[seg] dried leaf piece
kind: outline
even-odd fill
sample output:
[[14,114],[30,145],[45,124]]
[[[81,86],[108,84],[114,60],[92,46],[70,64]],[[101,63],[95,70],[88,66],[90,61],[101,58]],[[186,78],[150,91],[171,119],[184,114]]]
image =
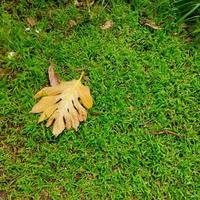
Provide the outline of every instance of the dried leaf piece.
[[93,5],[94,4],[94,0],[75,0],[74,3],[74,5],[78,8],[85,7],[89,7]]
[[10,69],[6,69],[0,68],[0,78],[5,77],[3,76],[10,75],[8,74],[12,71]]
[[49,66],[48,70],[50,85],[53,86],[59,84],[60,82],[58,75],[54,72],[54,69],[56,65],[53,63]]
[[163,29],[159,26],[155,24],[156,23],[152,21],[147,19],[143,19],[142,21],[141,19],[141,24],[149,27],[155,30],[161,30]]
[[103,30],[109,29],[113,27],[114,24],[112,20],[109,20],[105,22],[100,28]]
[[39,196],[39,200],[50,200],[51,199],[49,195],[48,191],[47,191],[43,189],[40,193]]
[[89,82],[89,80],[90,80],[88,75],[85,75],[84,74],[83,79],[85,82]]
[[69,20],[68,23],[69,27],[72,28],[77,25],[76,21],[72,20]]
[[83,6],[83,2],[76,0],[74,2],[74,5],[77,7],[82,7]]
[[6,191],[2,190],[0,190],[0,199],[7,199],[8,195],[8,193]]
[[36,23],[35,19],[31,18],[33,17],[28,17],[27,20],[28,24],[32,27],[36,25]]
[[38,123],[48,119],[46,126],[48,127],[53,124],[53,135],[57,137],[65,128],[68,130],[72,128],[77,131],[80,122],[85,121],[87,117],[87,109],[91,108],[93,104],[93,100],[91,96],[89,88],[81,83],[81,78],[82,80],[83,72],[79,80],[74,80],[60,83],[51,87],[46,87],[39,91],[34,97],[36,98],[41,98],[41,100],[32,108],[31,113],[42,113],[40,117]]

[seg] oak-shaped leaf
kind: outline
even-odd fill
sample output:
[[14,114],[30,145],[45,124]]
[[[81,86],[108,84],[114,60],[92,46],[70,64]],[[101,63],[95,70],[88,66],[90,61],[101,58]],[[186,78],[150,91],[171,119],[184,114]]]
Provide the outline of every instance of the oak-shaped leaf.
[[57,84],[50,87],[46,87],[39,91],[34,97],[35,99],[41,98],[39,102],[32,108],[31,113],[41,113],[40,117],[38,122],[43,122],[41,121],[47,120],[46,127],[53,125],[53,135],[57,137],[65,128],[68,130],[72,128],[77,131],[80,122],[85,121],[87,117],[87,109],[91,108],[93,104],[93,100],[91,96],[89,87],[85,86],[81,83],[82,75],[79,80],[63,81]]

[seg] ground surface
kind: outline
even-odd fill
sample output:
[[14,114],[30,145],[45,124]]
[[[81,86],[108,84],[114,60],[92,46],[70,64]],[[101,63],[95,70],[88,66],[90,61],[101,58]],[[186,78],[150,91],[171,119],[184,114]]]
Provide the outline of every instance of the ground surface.
[[[1,49],[0,56],[1,71],[0,90],[0,181],[0,197],[18,199],[156,199],[198,199],[200,195],[199,190],[199,123],[199,87],[200,51],[196,45],[187,41],[179,35],[180,30],[174,27],[170,17],[162,24],[163,30],[153,30],[140,24],[140,11],[134,10],[124,3],[113,6],[96,4],[89,9],[76,8],[73,4],[43,3],[20,3],[16,1],[4,1],[1,6],[0,11],[1,15],[0,38]],[[90,110],[88,120],[80,126],[78,132],[71,131],[65,132],[57,138],[52,137],[51,128],[47,128],[42,124],[36,124],[38,116],[28,113],[36,102],[32,97],[41,88],[48,85],[47,71],[50,61],[57,64],[56,70],[64,80],[69,80],[80,77],[81,70],[87,72],[86,83],[90,88],[95,101],[94,107]],[[106,20],[112,20],[114,24],[113,28],[102,31],[100,27]],[[157,135],[151,134],[164,129],[175,132],[178,136],[165,134]],[[32,16],[36,21],[36,25],[31,28],[25,19]],[[75,20],[77,25],[70,28],[68,20]],[[162,21],[157,14],[154,18],[156,22]],[[8,52],[14,52],[13,56]]]

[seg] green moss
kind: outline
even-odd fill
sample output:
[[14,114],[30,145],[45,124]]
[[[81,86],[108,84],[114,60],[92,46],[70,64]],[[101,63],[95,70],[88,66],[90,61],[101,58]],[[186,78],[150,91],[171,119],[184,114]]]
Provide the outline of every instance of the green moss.
[[[172,33],[176,32],[169,21],[165,22],[162,30],[151,30],[147,27],[141,26],[139,22],[140,18],[139,12],[124,3],[119,3],[115,6],[105,7],[106,4],[96,4],[88,10],[79,10],[72,4],[36,3],[32,5],[22,1],[13,8],[13,12],[8,11],[7,3],[2,3],[1,8],[3,12],[1,20],[2,24],[0,29],[3,52],[1,56],[1,67],[9,72],[0,79],[0,138],[1,142],[0,151],[0,174],[1,180],[0,191],[9,198],[19,199],[32,197],[34,199],[49,197],[53,199],[153,199],[198,199],[199,143],[199,91],[200,85],[199,76],[199,49],[194,44],[190,44]],[[79,77],[80,71],[84,70],[89,77],[89,83],[95,103],[89,114],[87,121],[80,126],[78,132],[66,131],[56,139],[52,136],[51,129],[37,123],[38,116],[29,113],[35,102],[33,95],[40,89],[48,84],[47,70],[51,60],[57,64],[57,71],[63,79],[68,80]],[[183,138],[168,135],[150,135],[150,131],[167,129],[175,132]],[[30,15],[38,21],[35,27],[31,27],[29,31],[24,31],[28,26],[26,19]],[[113,20],[114,24],[113,28],[108,30],[101,30],[100,26],[107,20]],[[77,25],[72,28],[67,27],[70,19],[76,20]],[[8,52],[16,52],[12,58],[7,58]],[[159,21],[160,17],[156,17],[154,21]]]

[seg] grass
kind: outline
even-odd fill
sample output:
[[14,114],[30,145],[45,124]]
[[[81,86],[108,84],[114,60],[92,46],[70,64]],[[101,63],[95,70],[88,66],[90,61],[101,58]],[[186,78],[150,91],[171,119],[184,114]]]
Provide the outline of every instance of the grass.
[[186,26],[185,27],[187,31],[187,34],[191,36],[195,39],[198,44],[200,40],[199,34],[200,32],[200,4],[199,0],[191,0],[193,1],[187,0],[177,0],[179,1],[174,1],[174,6],[176,7],[177,19],[178,19],[177,23],[180,24],[182,23],[182,26]]
[[[40,0],[33,3],[22,1],[5,1],[1,4],[0,33],[1,50],[0,55],[1,72],[0,89],[0,137],[1,141],[0,152],[0,194],[2,198],[9,199],[199,199],[199,128],[199,91],[200,53],[199,48],[196,44],[186,42],[184,38],[176,34],[180,30],[174,27],[170,17],[162,26],[164,30],[153,30],[140,24],[140,9],[133,10],[130,5],[118,2],[115,6],[95,3],[89,10],[78,9],[69,3],[44,3]],[[52,137],[51,128],[46,128],[44,124],[37,124],[38,116],[29,113],[35,102],[33,95],[41,88],[48,85],[47,69],[51,61],[57,64],[57,71],[63,79],[68,80],[79,77],[82,70],[86,72],[89,78],[87,84],[91,89],[95,103],[89,114],[87,121],[80,126],[78,132],[71,131],[65,132],[57,138]],[[153,135],[151,131],[158,131],[166,129],[177,133],[180,137],[169,135]],[[37,24],[28,31],[24,31],[28,26],[26,18],[31,16],[37,19]],[[113,20],[115,26],[111,29],[101,31],[100,26],[107,20]],[[78,23],[75,27],[69,28],[67,22],[72,19]],[[154,19],[157,23],[162,20],[157,14]],[[15,52],[13,57],[8,56],[10,52]]]

